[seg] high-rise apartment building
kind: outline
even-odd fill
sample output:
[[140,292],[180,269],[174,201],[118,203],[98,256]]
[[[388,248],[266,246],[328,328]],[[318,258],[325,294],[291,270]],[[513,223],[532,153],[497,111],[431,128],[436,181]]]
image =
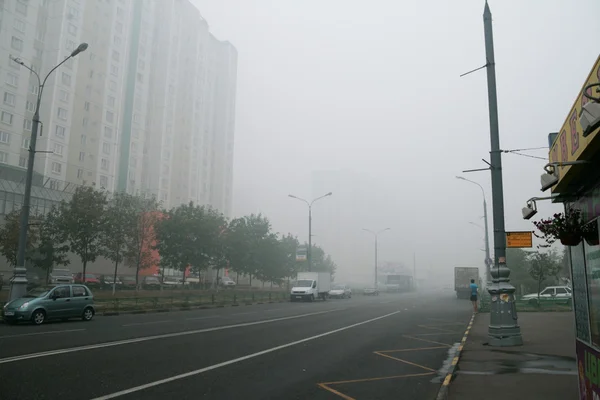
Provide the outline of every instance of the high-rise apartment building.
[[0,0],[0,91],[3,101],[0,105],[0,163],[26,169],[31,123],[37,92],[37,79],[28,70],[11,61],[9,56],[18,57],[43,76],[82,42],[89,43],[89,48],[57,69],[46,82],[41,105],[42,134],[38,139],[35,170],[45,176],[48,187],[60,190],[70,184],[90,185],[107,189],[155,195],[168,207],[191,201],[212,206],[229,215],[231,207],[237,53],[232,44],[215,40],[197,9],[187,0]]

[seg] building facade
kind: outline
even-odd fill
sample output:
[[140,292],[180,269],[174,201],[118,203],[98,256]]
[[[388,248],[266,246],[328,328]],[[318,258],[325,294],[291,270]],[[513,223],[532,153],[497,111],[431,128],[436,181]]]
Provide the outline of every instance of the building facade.
[[40,112],[43,128],[37,142],[35,172],[48,178],[47,187],[61,191],[68,185],[87,185],[114,191],[156,195],[166,208],[191,201],[212,206],[228,216],[231,212],[237,52],[230,43],[217,40],[209,31],[208,24],[189,0],[125,0],[103,1],[66,0],[0,0],[0,91],[3,100],[0,104],[0,164],[26,169],[31,125],[38,88],[36,76],[8,57],[17,57],[43,76],[83,42],[90,44],[88,50],[67,61],[50,76],[44,87]]
[[[581,124],[582,108],[590,102],[600,102],[600,60],[599,56],[567,116],[566,120],[558,133],[549,135],[550,145],[549,160],[554,169],[553,173],[558,180],[552,188],[553,201],[564,203],[565,211],[578,210],[582,216],[580,231],[585,233],[560,239],[566,246],[570,260],[573,295],[573,305],[575,316],[576,348],[581,400],[600,397],[600,381],[598,377],[597,369],[600,364],[600,237],[598,233],[600,226],[600,138],[600,126],[590,125],[591,129],[587,129]],[[597,100],[585,96],[585,92]]]

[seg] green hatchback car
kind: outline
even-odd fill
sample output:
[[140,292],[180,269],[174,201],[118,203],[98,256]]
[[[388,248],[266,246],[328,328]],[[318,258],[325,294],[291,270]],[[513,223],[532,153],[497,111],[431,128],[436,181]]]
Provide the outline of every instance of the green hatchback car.
[[30,321],[37,325],[43,324],[46,320],[57,319],[67,320],[71,318],[80,318],[85,321],[91,321],[95,314],[93,295],[87,286],[78,284],[71,284],[69,285],[59,285],[48,288],[37,288],[32,290],[21,298],[13,300],[4,305],[2,312],[3,320],[9,323],[13,323],[23,321]]

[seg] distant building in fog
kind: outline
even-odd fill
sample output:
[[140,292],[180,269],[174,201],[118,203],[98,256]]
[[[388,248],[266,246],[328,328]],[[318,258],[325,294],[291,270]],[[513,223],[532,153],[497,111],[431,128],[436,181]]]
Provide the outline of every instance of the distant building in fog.
[[0,69],[0,89],[3,101],[0,105],[0,163],[24,169],[27,164],[29,137],[37,90],[37,80],[28,70],[9,60],[9,55],[20,58],[44,75],[82,42],[90,44],[88,49],[56,70],[46,83],[41,106],[43,133],[38,139],[35,167],[48,188],[62,190],[70,184],[86,185],[136,193],[153,193],[168,207],[191,201],[212,206],[229,215],[231,211],[232,195],[237,53],[231,43],[218,41],[209,32],[207,23],[189,0],[125,0],[103,1],[50,0],[0,1],[0,23],[3,39],[0,43],[0,60],[7,60]]

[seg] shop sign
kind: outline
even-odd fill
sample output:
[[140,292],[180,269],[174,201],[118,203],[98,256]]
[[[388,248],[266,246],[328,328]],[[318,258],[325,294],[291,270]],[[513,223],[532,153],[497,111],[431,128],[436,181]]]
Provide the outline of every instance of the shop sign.
[[580,340],[576,340],[576,347],[577,365],[579,381],[580,400],[600,400],[600,353]]
[[[583,95],[583,89],[590,84],[600,82],[600,56],[599,56],[577,97],[559,133],[550,150],[549,157],[550,162],[567,162],[579,160],[582,154],[588,146],[595,138],[600,130],[600,127],[586,137],[583,137],[583,131],[579,119],[582,107],[590,100]],[[553,187],[552,191],[559,193],[563,189],[561,183],[568,174],[571,168],[569,165],[557,168],[559,180],[557,184]]]
[[300,246],[297,248],[296,255],[296,261],[298,262],[307,260],[307,247],[305,246]]

